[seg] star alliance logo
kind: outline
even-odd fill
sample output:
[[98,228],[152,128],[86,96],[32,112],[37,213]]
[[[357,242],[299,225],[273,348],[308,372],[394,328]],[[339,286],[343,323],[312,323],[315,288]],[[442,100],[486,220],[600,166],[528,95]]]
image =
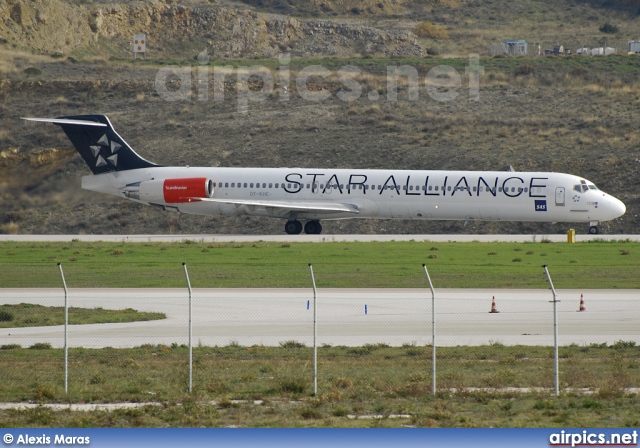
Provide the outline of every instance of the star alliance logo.
[[[105,133],[98,141],[96,145],[91,145],[90,148],[92,152],[94,157],[96,157],[96,167],[101,167],[110,165],[114,168],[118,167],[117,166],[118,156],[117,152],[123,146],[113,141],[109,142],[109,141]],[[101,153],[103,148],[107,152],[106,159]]]
[[574,195],[573,198],[573,202],[576,202],[574,203],[580,202],[580,196],[576,195]]

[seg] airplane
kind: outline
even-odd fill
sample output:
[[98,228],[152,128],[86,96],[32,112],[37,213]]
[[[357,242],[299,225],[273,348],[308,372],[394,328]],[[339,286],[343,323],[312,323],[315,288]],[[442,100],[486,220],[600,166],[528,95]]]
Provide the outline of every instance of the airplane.
[[32,121],[49,122],[61,127],[94,174],[82,177],[82,189],[114,195],[165,210],[204,215],[245,215],[286,219],[284,230],[288,234],[320,234],[322,230],[321,220],[360,218],[387,219],[460,220],[555,222],[589,222],[589,234],[599,234],[599,223],[621,217],[626,211],[625,203],[597,188],[594,183],[575,175],[550,172],[407,170],[371,169],[269,168],[173,167],[157,165],[139,156],[114,129],[106,115],[93,114],[52,118],[23,118]]

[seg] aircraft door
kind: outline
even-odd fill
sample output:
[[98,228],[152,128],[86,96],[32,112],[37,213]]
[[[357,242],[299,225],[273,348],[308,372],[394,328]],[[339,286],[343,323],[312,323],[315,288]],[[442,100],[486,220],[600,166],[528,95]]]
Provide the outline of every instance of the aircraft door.
[[558,187],[556,188],[555,201],[555,205],[558,206],[564,206],[565,204],[565,188],[563,187]]

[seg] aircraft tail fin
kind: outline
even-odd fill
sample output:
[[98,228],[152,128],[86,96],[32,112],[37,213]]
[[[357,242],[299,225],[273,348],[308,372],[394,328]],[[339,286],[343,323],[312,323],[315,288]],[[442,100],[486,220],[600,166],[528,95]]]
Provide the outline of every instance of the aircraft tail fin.
[[94,174],[160,166],[141,158],[117,133],[106,115],[86,115],[59,117],[54,119],[46,118],[23,118],[32,121],[49,122],[60,126]]

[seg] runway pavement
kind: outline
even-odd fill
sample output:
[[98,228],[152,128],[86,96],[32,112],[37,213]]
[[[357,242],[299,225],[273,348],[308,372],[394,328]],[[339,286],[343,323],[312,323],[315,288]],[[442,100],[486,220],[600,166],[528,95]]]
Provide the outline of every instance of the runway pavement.
[[[313,345],[313,293],[311,289],[195,289],[193,293],[193,345],[227,345],[231,343],[273,345],[292,340]],[[528,290],[436,289],[436,346],[500,344],[553,345],[553,309],[551,290]],[[427,289],[319,289],[317,301],[318,344],[357,346],[369,343],[406,344],[426,345],[431,343],[431,292]],[[69,325],[69,347],[132,347],[144,344],[188,344],[188,293],[186,289],[69,289],[69,305],[75,307],[115,309],[132,308],[142,311],[166,312],[167,320],[114,324]],[[640,342],[640,294],[638,290],[559,290],[558,295],[559,345],[602,343],[612,344],[619,340]],[[48,342],[57,347],[63,346],[63,326],[0,329],[0,345],[15,343],[27,347],[37,342]],[[0,303],[33,303],[51,306],[63,306],[65,293],[61,289],[0,289]],[[587,311],[578,313],[582,293]],[[489,313],[493,296],[499,313]]]
[[[285,234],[273,235],[212,235],[196,234],[194,235],[0,235],[0,241],[33,242],[50,242],[55,241],[66,242],[74,240],[92,242],[100,241],[111,242],[179,242],[187,240],[199,242],[255,242],[259,241],[274,242],[326,242],[419,241],[442,242],[470,242],[474,241],[485,242],[539,242],[543,241],[560,242],[567,242],[567,234],[500,235],[454,234],[420,235],[382,235],[378,234],[356,235],[331,235],[327,234],[315,235],[289,235]],[[575,236],[577,242],[581,242],[597,240],[619,240],[640,241],[640,235],[611,235],[601,234],[595,235],[579,234]]]

